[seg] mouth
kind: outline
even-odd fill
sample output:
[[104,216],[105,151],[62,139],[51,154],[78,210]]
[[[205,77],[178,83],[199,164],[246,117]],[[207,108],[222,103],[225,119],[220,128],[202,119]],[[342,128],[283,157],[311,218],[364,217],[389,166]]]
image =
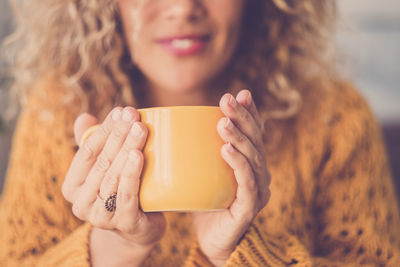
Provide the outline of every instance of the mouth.
[[180,35],[172,36],[160,39],[156,42],[167,52],[172,54],[176,56],[187,56],[196,54],[201,52],[206,46],[210,40],[210,35],[205,35],[187,34],[185,35]]

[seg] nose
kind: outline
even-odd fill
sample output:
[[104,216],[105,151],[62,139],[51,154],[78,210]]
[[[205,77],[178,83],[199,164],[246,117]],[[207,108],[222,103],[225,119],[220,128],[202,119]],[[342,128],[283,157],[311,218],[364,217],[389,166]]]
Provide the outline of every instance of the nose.
[[167,19],[172,20],[181,19],[189,21],[195,21],[200,19],[205,16],[207,12],[202,0],[169,0],[167,6],[165,6],[164,13]]

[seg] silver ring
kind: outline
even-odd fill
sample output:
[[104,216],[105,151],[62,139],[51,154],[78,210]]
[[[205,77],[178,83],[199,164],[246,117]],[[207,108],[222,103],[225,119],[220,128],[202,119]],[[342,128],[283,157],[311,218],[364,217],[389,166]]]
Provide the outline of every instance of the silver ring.
[[109,196],[104,200],[98,193],[97,195],[100,199],[104,201],[104,204],[107,211],[111,212],[115,211],[116,207],[116,199],[117,193],[114,193]]

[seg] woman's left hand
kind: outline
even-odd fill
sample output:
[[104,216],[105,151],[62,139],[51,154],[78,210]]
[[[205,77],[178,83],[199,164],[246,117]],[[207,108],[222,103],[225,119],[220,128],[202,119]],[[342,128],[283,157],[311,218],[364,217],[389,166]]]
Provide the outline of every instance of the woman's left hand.
[[197,234],[199,245],[202,251],[214,265],[219,266],[224,265],[253,220],[260,210],[266,205],[270,197],[269,183],[270,185],[270,175],[267,169],[266,162],[264,145],[262,137],[263,128],[263,124],[257,109],[249,91],[243,90],[238,93],[236,99],[230,94],[225,94],[220,101],[220,107],[226,117],[220,119],[217,126],[218,132],[226,144],[222,146],[221,153],[225,161],[230,165],[233,170],[238,186],[235,200],[228,209],[216,212],[197,212],[193,213],[193,224]]

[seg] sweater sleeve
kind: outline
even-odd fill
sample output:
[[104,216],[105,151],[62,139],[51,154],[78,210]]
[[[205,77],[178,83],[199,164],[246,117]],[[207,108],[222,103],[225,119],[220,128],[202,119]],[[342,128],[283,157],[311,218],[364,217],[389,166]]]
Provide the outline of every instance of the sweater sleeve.
[[90,266],[88,242],[91,225],[78,220],[71,212],[71,205],[64,200],[61,191],[63,180],[74,153],[73,145],[67,134],[71,120],[68,113],[62,107],[58,106],[59,102],[54,100],[52,96],[48,96],[53,101],[45,101],[45,97],[39,94],[31,98],[20,115],[14,135],[12,149],[6,177],[5,186],[0,201],[0,266]]
[[[390,266],[400,266],[400,226],[399,211],[387,158],[379,127],[363,98],[354,90],[346,89],[336,101],[336,107],[332,117],[334,120],[327,127],[324,153],[314,172],[315,184],[309,209],[314,221],[315,229],[304,227],[301,235],[309,235],[312,241],[311,245],[303,242],[301,237],[292,231],[283,229],[273,232],[255,219],[228,260],[225,266]],[[206,263],[207,259],[195,245],[188,260],[188,266],[203,266],[199,263]]]

